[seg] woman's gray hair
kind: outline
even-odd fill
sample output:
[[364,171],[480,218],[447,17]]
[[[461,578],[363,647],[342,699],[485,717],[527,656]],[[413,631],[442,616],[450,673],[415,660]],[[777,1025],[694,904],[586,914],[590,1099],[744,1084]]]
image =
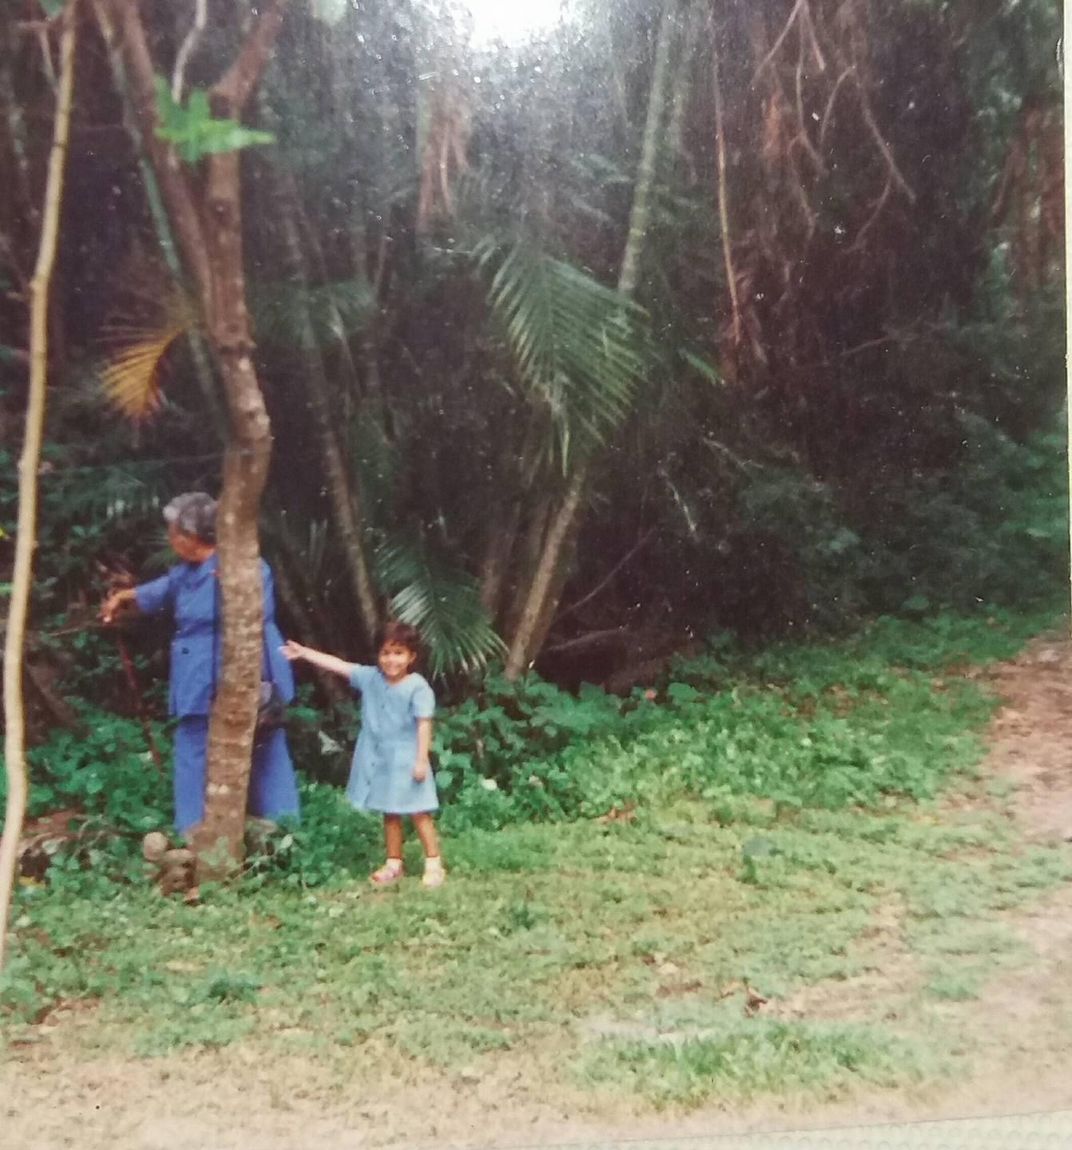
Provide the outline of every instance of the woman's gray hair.
[[163,516],[166,523],[184,535],[194,537],[205,543],[216,543],[216,531],[217,503],[209,494],[201,492],[190,492],[176,496],[163,508]]

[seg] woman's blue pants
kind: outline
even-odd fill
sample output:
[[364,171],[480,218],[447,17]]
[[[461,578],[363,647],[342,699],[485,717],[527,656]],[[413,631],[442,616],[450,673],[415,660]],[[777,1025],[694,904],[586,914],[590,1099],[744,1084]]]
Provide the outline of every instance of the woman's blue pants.
[[[300,808],[296,777],[284,730],[278,728],[255,745],[248,800],[248,812],[253,815],[273,819],[289,816],[298,817]],[[189,716],[179,719],[174,736],[174,760],[173,779],[176,829],[183,835],[204,818],[208,725],[208,716]]]

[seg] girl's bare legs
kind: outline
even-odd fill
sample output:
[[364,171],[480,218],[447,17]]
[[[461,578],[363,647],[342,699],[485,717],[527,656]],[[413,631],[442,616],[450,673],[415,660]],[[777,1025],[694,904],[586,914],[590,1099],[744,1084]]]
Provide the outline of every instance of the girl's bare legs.
[[402,859],[403,830],[401,817],[396,815],[384,815],[384,830],[387,860],[372,876],[370,880],[375,886],[389,886],[400,880],[403,872]]
[[403,845],[403,824],[401,815],[384,815],[384,828],[386,851],[387,860],[401,860]]
[[428,813],[412,815],[412,821],[425,853],[425,868],[422,883],[425,887],[440,887],[445,880],[445,873],[439,851],[439,841],[434,821]]
[[438,858],[440,853],[438,837],[434,821],[429,813],[422,813],[412,815],[412,822],[423,848],[427,859]]

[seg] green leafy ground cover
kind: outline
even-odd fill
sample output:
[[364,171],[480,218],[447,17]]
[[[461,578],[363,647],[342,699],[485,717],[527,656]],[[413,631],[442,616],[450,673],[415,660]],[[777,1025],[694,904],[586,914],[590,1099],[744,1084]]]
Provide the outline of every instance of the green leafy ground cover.
[[[56,862],[48,885],[23,887],[16,910],[14,958],[0,989],[9,1045],[79,1004],[90,1020],[70,1033],[84,1050],[140,1057],[235,1044],[264,1055],[297,1054],[349,1075],[515,1065],[546,1090],[638,1094],[658,1106],[769,1096],[835,1097],[863,1084],[895,1086],[958,1072],[971,1056],[957,1027],[932,1021],[935,1006],[973,1001],[993,977],[1031,958],[1002,917],[1072,877],[1067,853],[1023,845],[998,793],[976,770],[992,698],[955,670],[1010,654],[1049,620],[1004,617],[909,624],[885,622],[841,645],[787,647],[751,657],[715,645],[706,657],[677,667],[655,699],[613,700],[589,691],[576,700],[536,682],[513,694],[496,682],[443,718],[440,763],[449,800],[442,818],[452,878],[442,891],[426,892],[411,878],[391,892],[370,891],[363,878],[379,854],[379,825],[346,809],[337,787],[308,785],[303,827],[284,831],[240,884],[209,889],[196,909],[160,899],[143,882],[136,835],[167,803],[134,731],[114,720],[80,743],[58,741],[37,753],[38,807],[76,802],[96,815],[77,852]],[[754,1015],[746,1010],[751,991],[770,1000]]]

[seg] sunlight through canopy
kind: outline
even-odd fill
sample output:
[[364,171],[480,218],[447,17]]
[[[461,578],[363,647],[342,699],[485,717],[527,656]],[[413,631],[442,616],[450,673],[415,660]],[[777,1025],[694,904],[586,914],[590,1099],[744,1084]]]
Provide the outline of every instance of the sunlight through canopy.
[[521,43],[554,26],[563,18],[564,10],[563,0],[527,0],[523,3],[509,2],[502,0],[466,0],[471,26],[471,36],[474,44],[483,45],[498,42],[512,45]]

